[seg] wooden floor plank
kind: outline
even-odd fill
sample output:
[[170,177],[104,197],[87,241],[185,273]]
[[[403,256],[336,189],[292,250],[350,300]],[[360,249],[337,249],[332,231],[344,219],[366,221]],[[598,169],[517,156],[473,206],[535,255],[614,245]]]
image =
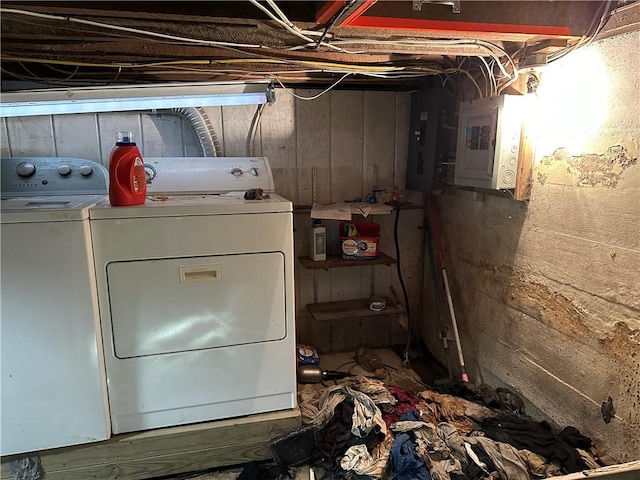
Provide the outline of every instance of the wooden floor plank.
[[[117,435],[107,441],[73,447],[69,447],[39,452],[47,480],[104,479],[135,480],[176,473],[201,470],[221,466],[244,463],[250,461],[270,459],[269,441],[280,434],[289,432],[301,424],[300,413],[297,409],[254,415],[233,419],[126,434]],[[11,457],[2,457],[2,479],[12,479],[8,464]]]

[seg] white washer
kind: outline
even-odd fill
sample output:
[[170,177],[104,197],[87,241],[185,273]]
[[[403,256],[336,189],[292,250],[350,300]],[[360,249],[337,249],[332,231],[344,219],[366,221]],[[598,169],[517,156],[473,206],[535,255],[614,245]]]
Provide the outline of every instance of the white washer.
[[89,221],[89,208],[106,197],[107,172],[100,164],[80,159],[48,158],[2,158],[1,243],[1,374],[2,456],[103,440],[110,436],[105,377]]
[[[113,432],[120,433],[293,408],[296,404],[292,202],[273,194],[273,180],[266,158],[145,158],[145,164],[150,181],[146,205],[114,208],[105,201],[90,210]],[[244,200],[243,193],[250,188],[261,188],[271,197],[263,200]]]

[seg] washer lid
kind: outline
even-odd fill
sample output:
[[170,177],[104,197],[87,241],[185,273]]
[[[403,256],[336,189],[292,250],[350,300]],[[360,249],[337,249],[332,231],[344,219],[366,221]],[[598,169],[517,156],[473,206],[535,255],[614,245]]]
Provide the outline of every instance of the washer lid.
[[275,213],[282,212],[292,212],[292,202],[275,194],[268,194],[269,198],[261,200],[244,200],[244,192],[230,192],[225,194],[215,195],[152,195],[148,196],[144,205],[117,207],[111,206],[107,199],[89,210],[91,220],[157,217],[195,216],[214,215],[247,214]]
[[37,196],[2,199],[0,203],[1,211],[0,219],[3,224],[12,223],[26,223],[60,221],[76,221],[89,219],[89,208],[106,198],[105,195],[58,195],[56,196]]

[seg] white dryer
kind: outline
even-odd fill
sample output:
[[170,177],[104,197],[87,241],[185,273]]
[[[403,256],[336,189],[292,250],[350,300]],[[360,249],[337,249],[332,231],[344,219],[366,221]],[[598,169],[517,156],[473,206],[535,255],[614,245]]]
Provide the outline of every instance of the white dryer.
[[[296,403],[292,203],[273,193],[273,182],[267,158],[145,158],[149,195],[144,206],[113,207],[106,201],[90,210],[112,425],[114,434],[292,408]],[[261,188],[268,199],[246,200],[243,194],[251,188]]]
[[1,439],[1,455],[8,455],[103,440],[110,436],[105,377],[88,209],[106,197],[107,173],[103,166],[87,160],[71,158],[2,158],[1,243]]

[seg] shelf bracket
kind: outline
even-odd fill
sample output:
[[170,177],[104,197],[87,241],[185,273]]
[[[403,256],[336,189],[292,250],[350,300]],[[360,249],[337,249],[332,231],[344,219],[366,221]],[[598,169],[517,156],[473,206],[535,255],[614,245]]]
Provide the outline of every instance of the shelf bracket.
[[314,204],[316,203],[317,181],[317,168],[314,166],[312,166],[312,203]]

